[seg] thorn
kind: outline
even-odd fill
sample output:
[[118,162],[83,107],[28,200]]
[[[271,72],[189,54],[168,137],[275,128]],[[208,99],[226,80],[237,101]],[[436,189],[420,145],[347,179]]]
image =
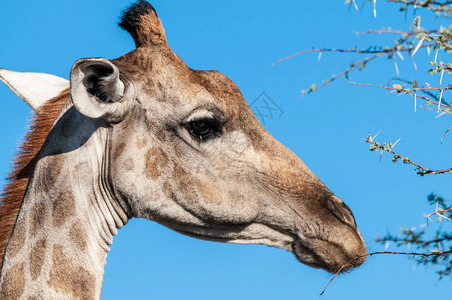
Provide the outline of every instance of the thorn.
[[404,58],[402,54],[398,51],[396,51],[397,55],[399,56],[402,61],[404,61]]
[[425,38],[425,36],[423,36],[418,43],[414,49],[411,55],[413,57],[421,46]]
[[451,219],[441,214],[438,214],[438,216],[439,216],[450,221],[451,221]]
[[416,114],[417,102],[417,95],[415,91],[414,98],[414,111]]
[[438,118],[444,115],[445,114],[447,113],[445,111],[443,112],[442,113],[437,115],[435,118]]
[[373,0],[373,12],[374,18],[377,18],[376,4],[376,0]]
[[444,68],[441,72],[440,79],[440,86],[442,83],[443,76],[444,72]]
[[392,146],[391,148],[392,150],[401,139],[400,137]]
[[319,62],[321,58],[323,52],[321,50],[318,55],[318,61],[316,62]]
[[373,138],[372,136],[372,140],[373,140],[380,134],[382,130],[380,130]]
[[430,46],[428,46],[427,49],[428,56],[430,56]]
[[442,98],[443,90],[441,90],[439,99],[438,104],[438,108],[437,112],[438,114],[440,110],[441,102]]
[[435,64],[437,60],[438,50],[438,49],[437,48],[435,55],[434,62]]
[[352,0],[352,2],[354,6],[356,11],[358,11],[358,7],[355,1],[356,0]]
[[413,56],[411,56],[413,64],[414,67],[417,72],[417,66],[414,60]]
[[396,61],[395,56],[393,57],[395,69],[397,74],[398,77],[399,75],[399,71],[398,66]]

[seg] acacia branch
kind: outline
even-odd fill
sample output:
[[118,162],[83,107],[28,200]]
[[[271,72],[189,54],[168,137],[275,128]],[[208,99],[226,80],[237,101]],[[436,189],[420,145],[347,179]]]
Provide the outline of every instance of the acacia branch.
[[441,12],[450,13],[452,12],[452,7],[446,7],[446,5],[450,5],[452,2],[450,1],[441,2],[437,1],[425,0],[427,1],[411,0],[388,0],[389,2],[398,3],[404,4],[408,6],[415,6],[427,8],[430,10],[437,12]]
[[[317,52],[323,53],[324,52],[352,53],[365,54],[381,54],[376,57],[390,53],[400,52],[404,52],[413,50],[413,46],[407,47],[398,47],[400,43],[392,48],[376,49],[374,47],[370,47],[366,49],[350,49],[328,48],[315,48],[308,50],[304,50],[300,51],[279,59],[271,65],[275,66],[283,61],[287,60],[299,55],[308,53]],[[418,48],[433,47],[437,43],[430,43],[428,44],[423,44]]]
[[452,207],[450,207],[446,209],[441,209],[438,211],[436,211],[432,213],[428,214],[423,217],[428,218],[434,215],[444,216],[441,214],[445,214],[444,213],[452,210]]
[[367,84],[363,84],[354,82],[350,82],[353,84],[366,87],[377,87],[382,88],[386,90],[389,90],[409,95],[426,101],[430,104],[438,105],[440,107],[444,108],[445,113],[446,112],[451,112],[452,106],[444,102],[439,103],[429,98],[422,96],[416,94],[416,91],[437,90],[435,91],[441,92],[449,90],[452,90],[452,86],[449,86],[445,88],[436,88],[432,87],[420,88],[410,88],[406,89],[403,87],[399,85],[395,85],[391,88],[380,84],[381,85]]
[[382,151],[390,153],[394,155],[391,161],[395,162],[400,159],[406,164],[410,164],[416,167],[416,174],[422,176],[428,174],[437,174],[452,173],[452,168],[442,169],[438,170],[434,170],[426,168],[412,161],[407,157],[398,154],[391,149],[395,146],[390,143],[385,143],[381,144],[374,141],[371,135],[369,134],[364,141],[371,144],[370,149],[372,151]]

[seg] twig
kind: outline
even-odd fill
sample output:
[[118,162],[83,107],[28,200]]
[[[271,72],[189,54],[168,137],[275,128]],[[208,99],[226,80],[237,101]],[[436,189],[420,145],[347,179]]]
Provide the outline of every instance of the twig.
[[450,208],[439,211],[437,209],[435,212],[428,214],[423,217],[428,218],[434,215],[440,215],[444,213],[452,210],[452,207],[450,207]]
[[354,262],[364,257],[368,257],[376,255],[387,254],[399,255],[420,256],[424,257],[437,256],[441,256],[443,255],[452,253],[452,249],[450,250],[441,252],[439,251],[435,251],[431,253],[406,252],[400,252],[386,251],[369,253],[367,254],[358,256],[353,259],[348,263],[342,266],[341,267],[330,280],[326,285],[320,294],[321,297],[325,292],[328,287],[331,283],[340,273],[343,269],[353,265]]
[[[299,55],[314,52],[332,52],[347,53],[370,54],[381,54],[377,56],[379,56],[390,53],[394,53],[398,51],[406,52],[407,51],[411,51],[413,47],[409,47],[397,48],[398,47],[379,49],[371,49],[374,47],[368,47],[370,48],[360,50],[358,49],[350,49],[328,48],[316,48],[308,50],[304,50],[297,52],[285,57],[279,59],[271,65],[275,66],[283,61],[287,60]],[[431,43],[429,44],[424,44],[419,48],[431,47],[437,43]]]
[[[407,89],[401,88],[393,88],[382,85],[367,84],[363,84],[355,82],[350,82],[353,84],[366,87],[377,87],[406,94],[414,97],[416,93],[411,93],[411,91],[415,91],[420,90],[420,91],[429,90],[436,90],[442,92],[440,91],[452,90],[452,87],[440,88],[427,87],[425,88],[411,88]],[[426,97],[422,96],[416,95],[416,97],[424,100],[435,105],[438,105],[447,109],[451,109],[452,107],[446,103],[444,103],[436,102]]]
[[446,130],[442,137],[440,141],[442,145],[443,140],[449,131],[452,130],[452,125],[450,128]]
[[422,176],[428,174],[437,174],[452,173],[452,168],[442,169],[438,170],[434,170],[426,168],[412,161],[408,158],[398,154],[391,149],[393,148],[388,148],[385,143],[381,144],[377,142],[373,141],[372,137],[370,135],[366,138],[368,139],[362,139],[366,142],[372,145],[373,145],[373,150],[371,147],[371,151],[377,150],[375,151],[383,150],[394,155],[394,157],[393,161],[400,159],[406,164],[410,164],[416,167],[417,172],[416,173]]
[[[417,1],[403,0],[389,0],[389,2],[406,4],[407,5],[416,5],[421,7],[425,7],[433,11],[438,12],[452,12],[452,7],[447,7],[445,6],[449,4],[452,2],[448,1],[443,2],[435,1],[425,1],[421,3]],[[438,8],[437,6],[433,5],[438,5]]]
[[427,30],[429,31],[423,30],[418,30],[415,32],[398,30],[388,29],[382,28],[384,29],[374,30],[370,30],[363,32],[354,32],[358,35],[363,35],[375,33],[379,34],[386,33],[391,33],[405,35],[418,35],[416,34],[422,33],[426,35],[429,35],[433,33],[440,33],[440,31],[438,30]]

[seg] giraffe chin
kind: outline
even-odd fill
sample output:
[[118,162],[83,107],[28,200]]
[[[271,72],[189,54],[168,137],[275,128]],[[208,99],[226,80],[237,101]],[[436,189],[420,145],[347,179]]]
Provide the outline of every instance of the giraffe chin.
[[346,272],[363,264],[367,256],[367,251],[364,245],[357,248],[348,247],[344,247],[337,244],[318,239],[313,238],[309,241],[309,245],[306,245],[307,243],[299,241],[294,242],[291,250],[300,262],[309,266],[325,270],[331,273],[341,273]]

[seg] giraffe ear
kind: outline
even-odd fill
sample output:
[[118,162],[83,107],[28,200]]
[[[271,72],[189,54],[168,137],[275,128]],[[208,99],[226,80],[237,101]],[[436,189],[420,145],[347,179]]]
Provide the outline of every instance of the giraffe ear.
[[69,88],[69,81],[65,79],[49,74],[40,73],[18,72],[0,68],[0,80],[4,82],[16,95],[27,103],[34,111],[38,111],[43,104],[49,100],[57,96],[66,89]]
[[118,68],[108,60],[103,58],[90,58],[86,59],[81,59],[76,62],[72,68],[70,77],[71,95],[74,105],[80,113],[91,118],[104,118],[111,122],[118,122],[126,115],[132,99],[131,94],[132,88],[127,89],[124,83],[120,79]]

